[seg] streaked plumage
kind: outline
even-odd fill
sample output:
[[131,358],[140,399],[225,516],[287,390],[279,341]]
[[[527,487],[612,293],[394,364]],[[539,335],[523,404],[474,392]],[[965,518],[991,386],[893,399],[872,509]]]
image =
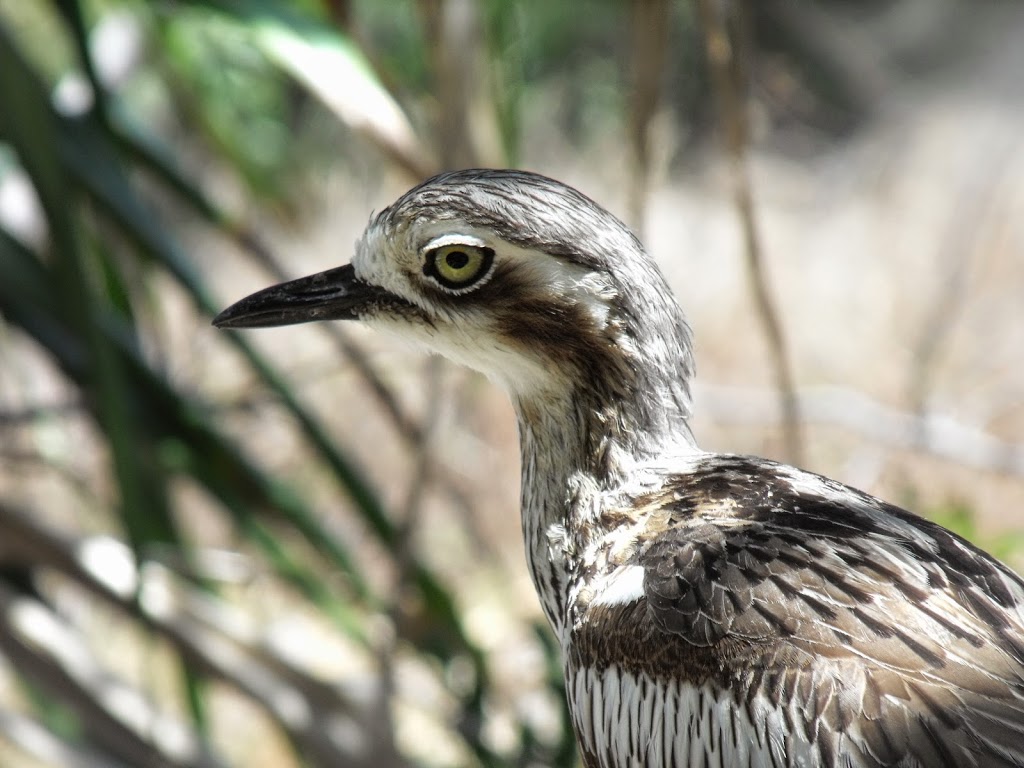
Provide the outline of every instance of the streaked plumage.
[[574,190],[544,177],[514,171],[462,171],[436,177],[410,191],[371,221],[350,266],[267,289],[227,309],[215,322],[224,327],[256,327],[326,319],[357,319],[413,339],[491,377],[508,391],[518,414],[522,454],[522,508],[528,563],[544,610],[563,647],[570,710],[586,766],[826,766],[867,767],[1024,766],[1024,583],[1004,566],[942,527],[826,478],[755,457],[708,454],[697,449],[688,426],[693,365],[689,331],[661,273],[621,222]]

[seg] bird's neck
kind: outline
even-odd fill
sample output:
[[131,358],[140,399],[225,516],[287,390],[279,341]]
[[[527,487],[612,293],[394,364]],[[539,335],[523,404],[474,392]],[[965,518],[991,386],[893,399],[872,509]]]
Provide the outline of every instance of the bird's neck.
[[529,568],[549,622],[560,635],[579,555],[606,532],[600,511],[608,500],[629,495],[637,477],[649,475],[643,468],[671,465],[673,459],[698,452],[686,420],[689,414],[689,394],[685,380],[674,379],[642,391],[620,386],[604,387],[601,382],[581,379],[566,388],[514,398],[520,433],[522,468],[522,522]]

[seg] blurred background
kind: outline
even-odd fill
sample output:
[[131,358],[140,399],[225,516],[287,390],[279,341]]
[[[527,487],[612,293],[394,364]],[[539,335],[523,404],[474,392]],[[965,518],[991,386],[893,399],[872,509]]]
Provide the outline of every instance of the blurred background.
[[369,215],[438,169],[514,165],[570,182],[631,224],[667,273],[695,330],[699,377],[694,430],[704,448],[785,459],[881,495],[950,526],[1020,570],[1024,565],[1024,3],[1008,0],[597,0],[574,3],[490,0],[34,0],[0,0],[0,766],[42,766],[573,766],[577,757],[563,711],[560,664],[525,571],[518,510],[518,446],[509,403],[482,378],[341,323],[232,334],[212,329],[209,318],[234,300],[271,283],[346,263]]

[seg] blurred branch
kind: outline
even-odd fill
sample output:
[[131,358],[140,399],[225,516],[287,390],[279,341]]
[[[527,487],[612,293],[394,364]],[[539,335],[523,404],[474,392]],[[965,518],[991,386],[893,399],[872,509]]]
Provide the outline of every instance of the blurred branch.
[[36,720],[17,713],[0,708],[0,738],[4,739],[41,764],[58,768],[130,768],[127,764],[116,758],[85,746],[79,743],[72,743],[57,736]]
[[403,508],[403,513],[399,522],[395,548],[399,563],[408,560],[410,553],[411,538],[415,535],[431,471],[434,464],[431,454],[432,442],[437,432],[441,408],[432,405],[441,402],[443,375],[445,363],[437,355],[427,358],[425,375],[426,383],[426,402],[431,405],[426,410],[426,416],[420,430],[414,452],[415,466]]
[[632,82],[629,105],[629,130],[633,161],[630,171],[629,210],[630,222],[642,241],[651,170],[650,135],[650,123],[655,114],[660,98],[660,88],[665,67],[665,52],[667,47],[670,13],[670,0],[633,0],[631,7],[630,73]]
[[481,73],[486,71],[484,52],[485,37],[479,16],[480,3],[475,0],[419,0],[437,95],[437,134],[441,167],[445,170],[501,164],[500,140],[495,106],[487,89],[488,82]]
[[[372,727],[376,713],[363,711],[337,687],[318,680],[263,643],[240,613],[220,600],[177,582],[168,570],[152,563],[139,570],[130,551],[116,539],[99,536],[77,539],[49,530],[21,511],[0,504],[0,529],[4,533],[0,551],[0,563],[51,569],[67,577],[72,583],[129,617],[135,618],[173,645],[190,669],[226,682],[251,697],[290,735],[310,764],[324,768],[340,765],[375,767],[383,755],[392,755],[392,765],[401,765],[389,731]],[[372,745],[364,737],[352,738],[351,733],[372,733],[376,737]],[[81,706],[88,704],[90,690],[85,685]],[[39,674],[48,675],[45,661],[40,659]],[[0,638],[0,645],[12,642],[7,638]]]
[[5,445],[0,445],[0,463],[6,463],[11,468],[15,468],[18,475],[24,477],[27,471],[39,468],[44,468],[51,471],[88,507],[94,509],[102,506],[107,502],[99,499],[97,492],[88,478],[50,455],[44,450],[34,447],[21,449]]
[[125,154],[126,158],[136,164],[139,169],[149,174],[166,189],[239,247],[259,260],[270,258],[270,252],[253,227],[240,217],[226,210],[205,194],[195,179],[188,177],[178,163],[172,149],[160,140],[156,135],[134,120],[132,115],[116,110],[111,121],[110,135]]
[[187,726],[156,710],[143,694],[100,666],[81,636],[41,601],[15,591],[5,581],[0,581],[0,650],[25,677],[72,709],[95,741],[130,764],[152,766],[156,768],[224,768],[225,764],[206,749]]
[[713,0],[695,0],[703,29],[712,82],[719,104],[720,122],[725,135],[733,200],[742,229],[747,265],[756,306],[768,343],[783,415],[784,455],[790,463],[801,464],[803,452],[797,398],[782,324],[767,282],[759,233],[757,225],[747,158],[749,139],[749,124],[745,99],[747,67],[742,58],[746,0],[734,0],[725,4],[734,11],[733,28],[739,27],[741,31],[730,33],[729,24],[720,11],[720,5]]
[[[796,393],[800,412],[805,422],[837,426],[889,448],[920,452],[971,468],[1024,478],[1024,443],[1011,443],[995,437],[976,427],[962,424],[948,417],[933,413],[910,413],[884,405],[859,392],[833,388],[804,389]],[[697,394],[702,413],[721,424],[776,425],[782,423],[777,397],[767,391],[733,387],[698,385]]]
[[[373,722],[375,728],[388,732],[394,729],[390,703],[396,691],[394,661],[400,639],[410,639],[415,643],[415,637],[405,637],[409,628],[402,620],[405,612],[402,603],[410,583],[411,565],[415,562],[414,539],[419,522],[430,470],[433,464],[430,454],[431,440],[434,435],[438,421],[439,408],[428,408],[425,422],[413,447],[414,469],[401,516],[396,527],[396,537],[392,549],[395,570],[391,601],[386,611],[390,624],[396,631],[386,634],[375,650],[381,675],[381,683],[375,707],[377,715]],[[440,387],[442,379],[443,364],[439,357],[430,357],[427,362],[425,377],[427,403],[439,403]]]

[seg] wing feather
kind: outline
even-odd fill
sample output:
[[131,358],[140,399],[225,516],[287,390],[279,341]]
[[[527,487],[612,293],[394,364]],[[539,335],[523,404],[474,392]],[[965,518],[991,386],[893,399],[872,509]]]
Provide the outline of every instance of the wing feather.
[[[643,598],[628,606],[604,606],[604,626],[632,611],[617,640],[580,645],[592,664],[598,656],[655,677],[670,675],[747,692],[746,707],[761,707],[768,701],[794,720],[789,731],[817,745],[824,762],[854,766],[1024,766],[1024,584],[1011,571],[948,531],[837,483],[803,473],[792,483],[795,471],[765,462],[741,467],[715,467],[730,478],[681,477],[637,534],[629,567],[644,567]],[[749,711],[750,722],[764,721],[764,713]],[[636,648],[650,649],[637,661]]]

